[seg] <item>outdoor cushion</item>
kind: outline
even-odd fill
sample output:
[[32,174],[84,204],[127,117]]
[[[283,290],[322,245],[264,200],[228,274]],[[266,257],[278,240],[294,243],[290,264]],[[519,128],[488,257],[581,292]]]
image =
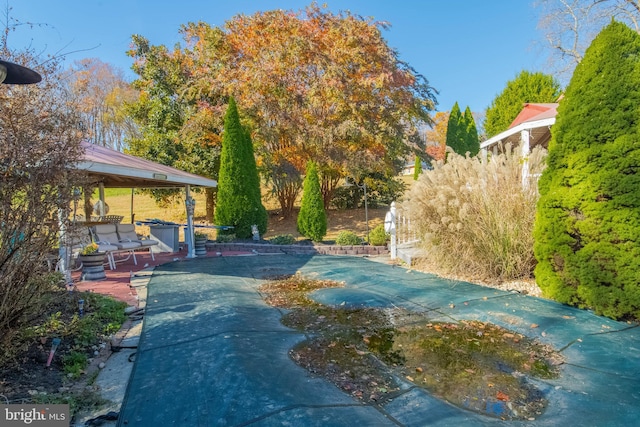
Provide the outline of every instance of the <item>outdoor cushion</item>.
[[99,244],[109,244],[117,247],[121,250],[133,249],[138,248],[142,246],[140,242],[134,241],[121,241],[116,231],[116,225],[112,224],[102,224],[94,226],[94,232],[96,236],[96,242]]
[[144,247],[157,245],[160,243],[156,240],[148,239],[141,239],[135,231],[135,224],[117,224],[116,227],[117,233],[119,237],[119,242],[135,242],[139,243]]
[[98,242],[96,243],[98,246],[98,251],[101,252],[116,251],[120,249],[118,247],[107,243]]
[[98,245],[100,250],[105,250],[107,253],[111,269],[114,270],[116,266],[116,261],[113,255],[116,252],[128,252],[133,259],[135,266],[137,262],[134,250],[142,247],[141,243],[127,241],[121,242],[116,231],[116,225],[112,224],[101,224],[94,226],[93,231],[95,237],[95,241]]

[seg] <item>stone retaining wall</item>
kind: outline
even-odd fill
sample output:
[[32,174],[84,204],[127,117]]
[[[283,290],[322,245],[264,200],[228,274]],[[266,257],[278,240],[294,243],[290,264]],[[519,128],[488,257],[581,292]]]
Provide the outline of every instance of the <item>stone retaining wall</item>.
[[258,253],[274,253],[297,254],[314,254],[337,255],[367,255],[371,256],[380,255],[388,255],[389,251],[386,246],[371,246],[367,245],[355,246],[323,245],[279,245],[264,243],[224,243],[208,242],[206,245],[207,250],[215,252],[236,251],[254,251]]

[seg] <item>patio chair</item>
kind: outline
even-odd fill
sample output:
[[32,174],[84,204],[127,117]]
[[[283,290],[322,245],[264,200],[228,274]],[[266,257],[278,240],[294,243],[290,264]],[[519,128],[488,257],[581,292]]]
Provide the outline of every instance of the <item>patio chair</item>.
[[[93,226],[93,232],[95,237],[95,241],[98,245],[100,250],[106,250],[111,270],[116,269],[116,261],[113,254],[123,252],[128,253],[128,257],[120,261],[128,260],[130,256],[133,257],[134,265],[137,265],[137,261],[134,250],[142,247],[141,243],[128,241],[120,242],[117,232],[115,224],[101,224]],[[110,247],[115,247],[118,249],[113,249]]]
[[157,240],[150,239],[146,239],[142,238],[136,233],[134,224],[117,224],[116,227],[117,233],[119,237],[119,242],[135,242],[140,243],[143,249],[148,248],[151,255],[152,260],[156,261],[151,247],[160,244]]
[[103,222],[107,222],[113,224],[118,224],[123,220],[124,216],[120,215],[104,215],[99,217],[99,221]]

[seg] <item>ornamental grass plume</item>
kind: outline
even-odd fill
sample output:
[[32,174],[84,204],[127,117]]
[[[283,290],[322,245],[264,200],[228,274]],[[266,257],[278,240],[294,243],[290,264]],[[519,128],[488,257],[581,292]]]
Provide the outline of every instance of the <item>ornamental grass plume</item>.
[[520,149],[507,144],[499,155],[490,155],[487,160],[465,157],[449,151],[446,164],[438,161],[433,170],[425,172],[412,188],[402,206],[411,213],[413,225],[417,231],[426,255],[426,261],[440,269],[442,273],[500,281],[531,277],[535,264],[532,233],[538,196],[536,181],[544,166],[545,150],[537,147],[528,155],[529,179],[524,187],[522,180],[523,160]]

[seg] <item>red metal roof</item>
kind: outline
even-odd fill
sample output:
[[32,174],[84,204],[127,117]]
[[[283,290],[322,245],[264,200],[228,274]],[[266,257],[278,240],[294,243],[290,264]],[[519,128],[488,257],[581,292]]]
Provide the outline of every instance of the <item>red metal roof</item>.
[[555,117],[557,114],[557,109],[558,103],[525,103],[521,111],[508,128],[512,128],[522,123],[535,121]]
[[148,160],[116,151],[111,149],[86,142],[82,142],[82,146],[85,150],[83,160],[78,164],[79,169],[86,170],[106,187],[144,188],[179,187],[187,185],[210,187],[217,187],[217,181],[183,171]]

